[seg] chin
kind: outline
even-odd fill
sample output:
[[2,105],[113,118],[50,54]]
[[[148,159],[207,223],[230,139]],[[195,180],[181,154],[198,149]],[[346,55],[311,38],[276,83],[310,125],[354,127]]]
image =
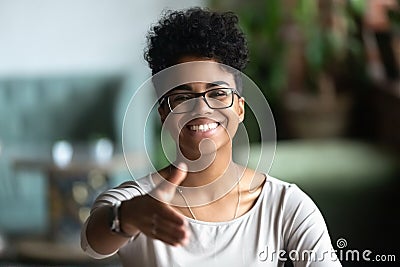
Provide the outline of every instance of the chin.
[[228,145],[231,149],[231,144],[230,140],[223,140],[219,139],[217,140],[209,139],[208,138],[195,143],[183,143],[180,145],[180,149],[183,155],[186,158],[190,160],[197,160],[201,158],[199,157],[205,157],[209,160],[209,157],[215,157],[218,151],[224,150]]

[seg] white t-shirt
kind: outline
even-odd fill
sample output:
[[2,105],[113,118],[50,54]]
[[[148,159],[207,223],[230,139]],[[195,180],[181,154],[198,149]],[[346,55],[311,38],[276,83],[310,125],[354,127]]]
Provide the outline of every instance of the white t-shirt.
[[[95,252],[89,245],[86,238],[86,223],[83,228],[81,240],[82,248],[91,256],[95,258],[105,258],[118,252],[123,266],[157,267],[161,266],[170,267],[177,266],[190,267],[205,266],[216,267],[227,266],[231,267],[284,266],[285,259],[291,259],[295,267],[312,266],[335,267],[341,265],[333,250],[327,228],[322,215],[312,200],[294,184],[284,182],[270,176],[268,176],[261,193],[253,207],[246,213],[235,219],[224,222],[205,222],[187,218],[191,232],[189,244],[182,247],[173,247],[140,233],[117,251],[110,255],[101,255]],[[149,175],[140,184],[141,188],[133,181],[127,182],[100,195],[93,206],[92,211],[101,205],[110,205],[118,200],[126,200],[150,190],[152,186]]]

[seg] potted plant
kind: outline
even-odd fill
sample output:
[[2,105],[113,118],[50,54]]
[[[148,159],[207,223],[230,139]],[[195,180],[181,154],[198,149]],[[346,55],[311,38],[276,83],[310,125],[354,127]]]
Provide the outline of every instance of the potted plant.
[[355,75],[354,70],[347,69],[349,62],[349,58],[355,55],[362,47],[355,37],[355,22],[349,12],[348,2],[341,0],[326,0],[322,1],[308,0],[297,0],[292,15],[292,30],[287,32],[292,36],[287,37],[287,86],[282,99],[285,117],[291,137],[312,138],[337,137],[345,134],[349,120],[352,107],[352,88],[348,88],[351,75]]
[[[269,0],[267,1],[249,1],[244,4],[236,1],[232,7],[239,14],[242,27],[248,36],[251,59],[246,73],[257,82],[264,91],[271,104],[275,114],[279,116],[278,121],[284,121],[289,137],[328,137],[342,135],[345,130],[352,104],[352,100],[349,88],[352,80],[361,74],[354,72],[360,70],[362,50],[360,35],[357,39],[356,17],[350,12],[355,6],[362,11],[362,3],[358,0],[347,1],[343,0]],[[216,7],[227,8],[221,1]]]

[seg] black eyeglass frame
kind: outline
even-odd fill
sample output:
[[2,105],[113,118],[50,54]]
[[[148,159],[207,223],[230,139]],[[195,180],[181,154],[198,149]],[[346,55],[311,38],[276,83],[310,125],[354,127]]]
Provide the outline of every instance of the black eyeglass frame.
[[[233,105],[234,99],[234,95],[237,95],[239,99],[241,96],[238,91],[234,88],[228,88],[224,87],[225,88],[213,88],[203,92],[199,93],[191,92],[186,93],[188,94],[192,94],[194,97],[190,100],[200,97],[202,97],[207,105],[210,109],[224,109],[229,108]],[[211,107],[207,100],[206,95],[208,93],[215,90],[227,90],[225,89],[230,89],[232,92],[232,99],[231,104],[225,107],[215,108],[216,107]],[[175,114],[181,114],[186,113],[191,111],[181,112],[174,112],[169,102],[169,97],[175,95],[186,94],[181,92],[180,93],[176,93],[168,94],[165,95],[160,99],[159,104],[160,106],[166,103],[170,111],[171,112]],[[165,99],[168,98],[167,102]]]

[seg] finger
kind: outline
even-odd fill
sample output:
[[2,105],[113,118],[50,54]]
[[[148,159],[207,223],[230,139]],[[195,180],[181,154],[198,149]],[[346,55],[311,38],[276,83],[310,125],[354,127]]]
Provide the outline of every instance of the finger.
[[178,167],[173,168],[172,172],[169,178],[168,179],[169,181],[177,186],[181,184],[186,177],[187,175],[187,171],[188,169],[186,164],[184,163],[180,163],[176,166]]
[[187,176],[187,165],[183,163],[179,163],[177,167],[172,170],[171,174],[168,178],[168,179],[162,182],[155,188],[153,193],[161,200],[167,202],[171,201],[173,198],[176,192],[176,187],[180,185],[182,182]]
[[[179,212],[170,206],[148,195],[140,197],[136,200],[140,201],[143,208],[141,212],[142,216],[135,216],[134,218],[139,222],[147,221],[151,221],[152,216],[156,215],[175,224],[179,226],[185,225],[185,226],[189,225],[184,215]],[[144,213],[147,216],[143,216]],[[138,213],[134,213],[135,215]]]
[[186,225],[187,225],[187,222],[184,216],[175,210],[168,206],[164,206],[166,207],[157,211],[157,212],[159,216],[160,217],[173,223],[174,223],[179,226]]
[[186,243],[190,234],[186,231],[187,227],[182,225],[178,225],[172,222],[166,220],[162,220],[160,217],[155,214],[153,215],[142,219],[140,223],[140,231],[151,238],[158,239],[169,244],[174,246]]
[[163,231],[165,230],[161,228],[155,233],[155,234],[153,238],[158,239],[164,242],[173,246],[184,245],[185,245],[189,242],[189,238],[182,236],[184,235],[178,236],[176,234],[172,235],[171,233]]
[[176,210],[166,204],[159,201],[148,195],[135,197],[132,201],[136,201],[135,207],[135,211],[131,213],[132,224],[140,230],[145,232],[147,228],[152,222],[152,217],[156,214],[157,216],[177,225],[177,227],[182,226],[187,226],[188,224],[186,218]]
[[162,220],[162,218],[153,221],[154,226],[156,226],[156,236],[163,239],[167,240],[171,242],[179,243],[183,243],[187,242],[190,236],[190,232],[187,226],[181,225],[180,226],[170,222],[166,220]]
[[167,221],[164,221],[160,219],[155,219],[152,223],[151,233],[151,237],[157,239],[174,246],[179,245],[183,245],[187,243],[189,239],[190,235],[189,231],[186,227],[182,226],[178,226]]

